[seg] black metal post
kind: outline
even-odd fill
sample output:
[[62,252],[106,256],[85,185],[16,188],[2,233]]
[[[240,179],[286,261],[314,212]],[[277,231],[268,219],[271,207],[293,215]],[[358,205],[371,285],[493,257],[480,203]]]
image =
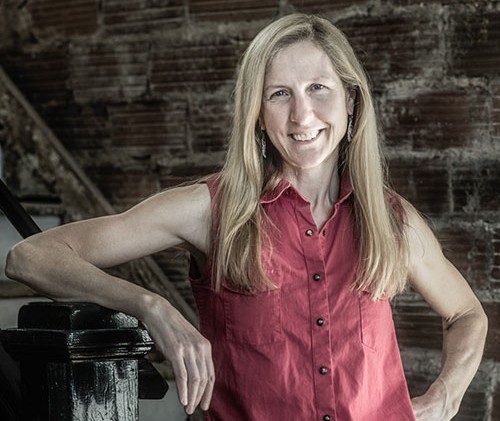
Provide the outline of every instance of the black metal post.
[[23,238],[26,238],[41,231],[37,224],[34,221],[13,195],[0,178],[0,208],[12,224]]
[[[23,405],[22,421],[82,421],[95,420],[118,421],[138,421],[139,375],[138,360],[148,352],[153,344],[145,329],[138,327],[137,320],[127,315],[87,303],[68,303],[38,302],[23,306],[19,312],[18,329],[6,329],[0,332],[2,341],[10,354],[20,361],[22,384],[21,388]],[[157,376],[154,381],[161,387],[155,391],[156,397],[162,397],[168,388],[164,381],[162,389]]]

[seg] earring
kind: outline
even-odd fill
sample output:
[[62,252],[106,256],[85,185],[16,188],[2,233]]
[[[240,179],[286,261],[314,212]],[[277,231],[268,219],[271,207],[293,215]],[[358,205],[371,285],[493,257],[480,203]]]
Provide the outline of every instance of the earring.
[[261,130],[260,140],[261,142],[261,152],[264,159],[267,159],[267,155],[266,152],[267,148],[267,144],[265,136],[265,130]]
[[348,116],[348,124],[346,136],[347,141],[349,144],[352,140],[353,130],[353,115],[351,114],[349,115]]

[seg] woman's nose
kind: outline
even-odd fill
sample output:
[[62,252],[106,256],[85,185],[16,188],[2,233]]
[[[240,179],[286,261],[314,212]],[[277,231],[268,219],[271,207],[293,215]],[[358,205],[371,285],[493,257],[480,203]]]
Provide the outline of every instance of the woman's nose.
[[302,125],[306,123],[310,120],[313,115],[313,105],[311,99],[306,95],[297,95],[292,98],[292,104],[290,112],[290,120],[294,123]]

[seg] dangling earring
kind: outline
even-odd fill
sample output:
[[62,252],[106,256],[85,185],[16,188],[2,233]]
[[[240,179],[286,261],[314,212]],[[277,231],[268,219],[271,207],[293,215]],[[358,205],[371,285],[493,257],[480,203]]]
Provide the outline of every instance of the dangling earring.
[[349,144],[352,140],[353,130],[353,115],[351,114],[349,115],[348,116],[348,124],[346,136],[347,141]]
[[265,136],[265,130],[261,130],[261,134],[260,138],[261,142],[261,152],[264,159],[267,159],[267,155],[266,152],[267,148],[267,144]]

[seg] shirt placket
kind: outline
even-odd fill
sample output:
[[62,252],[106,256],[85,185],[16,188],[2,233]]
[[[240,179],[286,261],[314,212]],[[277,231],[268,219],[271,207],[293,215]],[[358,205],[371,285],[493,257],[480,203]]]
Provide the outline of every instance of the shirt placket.
[[317,230],[309,209],[309,203],[296,208],[301,235],[304,255],[306,263],[308,280],[308,291],[310,314],[310,326],[312,350],[313,372],[313,380],[317,411],[317,419],[321,421],[331,421],[336,420],[334,404],[335,400],[333,384],[331,350],[329,327],[331,322],[329,307],[325,265],[322,250],[324,250],[325,232]]

